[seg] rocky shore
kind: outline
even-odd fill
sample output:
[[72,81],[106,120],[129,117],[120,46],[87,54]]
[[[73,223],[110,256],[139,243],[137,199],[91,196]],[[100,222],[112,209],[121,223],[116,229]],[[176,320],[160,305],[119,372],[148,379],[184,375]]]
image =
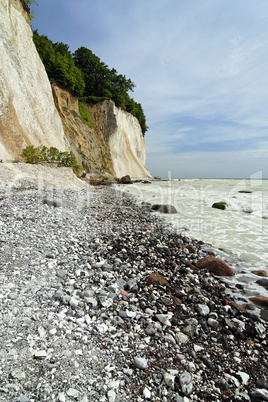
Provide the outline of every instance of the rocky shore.
[[254,305],[249,303],[245,309],[235,303],[229,286],[205,268],[197,268],[198,261],[208,255],[208,247],[202,243],[175,233],[163,223],[159,216],[136,204],[131,197],[112,188],[89,188],[74,190],[41,188],[25,183],[15,184],[11,188],[5,184],[0,187],[0,312],[1,316],[0,339],[0,401],[26,402],[31,401],[177,401],[268,401],[268,355],[267,322]]

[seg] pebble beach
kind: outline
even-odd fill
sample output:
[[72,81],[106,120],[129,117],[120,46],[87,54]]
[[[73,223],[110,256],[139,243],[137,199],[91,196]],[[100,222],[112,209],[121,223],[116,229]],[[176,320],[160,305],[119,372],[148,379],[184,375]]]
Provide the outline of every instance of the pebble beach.
[[[0,166],[1,179],[0,186],[0,313],[1,317],[0,338],[0,401],[67,401],[177,401],[268,401],[268,361],[267,310],[244,300],[241,290],[241,303],[233,295],[233,288],[221,277],[215,276],[205,268],[197,269],[198,261],[208,255],[209,247],[204,243],[175,232],[161,218],[161,214],[151,212],[148,207],[139,205],[133,197],[112,187],[93,187],[71,176],[69,169],[48,170],[44,167],[27,167],[20,176],[9,167]],[[51,177],[48,181],[39,179],[45,177]],[[31,174],[37,168],[36,175]]]

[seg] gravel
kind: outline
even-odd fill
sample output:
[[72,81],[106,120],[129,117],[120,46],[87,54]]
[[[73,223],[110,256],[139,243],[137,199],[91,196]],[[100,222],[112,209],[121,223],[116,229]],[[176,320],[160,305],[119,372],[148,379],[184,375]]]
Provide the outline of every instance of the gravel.
[[[186,265],[190,262],[194,266],[199,258],[206,256],[208,248],[205,244],[173,232],[161,219],[135,203],[133,198],[110,187],[73,190],[38,188],[33,184],[19,182],[11,186],[1,185],[0,190],[0,312],[1,316],[0,339],[0,401],[146,401],[220,401],[224,400],[255,401],[268,400],[268,365],[267,322],[260,318],[259,309],[245,300],[247,310],[243,313],[230,305],[234,301],[233,290],[223,279],[215,277],[205,269],[193,270]],[[148,284],[148,277],[154,273],[163,275],[166,284]],[[197,253],[188,253],[189,246],[193,246]]]

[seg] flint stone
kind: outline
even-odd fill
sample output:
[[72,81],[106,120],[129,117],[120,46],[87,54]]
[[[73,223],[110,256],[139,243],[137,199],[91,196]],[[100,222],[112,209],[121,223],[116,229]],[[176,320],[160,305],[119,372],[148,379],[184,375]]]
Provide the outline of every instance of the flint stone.
[[144,370],[148,368],[148,364],[146,359],[141,357],[135,357],[134,360],[135,367],[140,369]]
[[245,385],[248,383],[250,377],[247,373],[239,371],[238,370],[237,374],[241,379],[242,380],[242,384]]
[[179,334],[178,332],[175,336],[175,339],[178,345],[183,344],[185,344],[189,342],[190,340],[190,338],[186,335],[180,332]]
[[217,388],[219,388],[223,391],[227,391],[229,388],[228,382],[223,378],[218,378],[220,379],[216,380],[215,384]]
[[135,293],[136,291],[137,293],[139,289],[138,284],[136,279],[132,279],[127,282],[128,289],[129,291]]
[[62,269],[58,269],[56,272],[56,276],[62,279],[63,279],[67,276],[68,272],[67,271]]
[[264,389],[268,390],[268,381],[266,381],[264,377],[260,377],[262,378],[258,378],[256,382],[257,387],[260,388],[266,388]]
[[164,378],[166,385],[174,390],[175,386],[175,380],[176,376],[169,373],[165,373],[164,376]]
[[17,402],[30,402],[30,398],[29,400],[25,395],[21,395],[14,401]]
[[175,207],[171,205],[167,204],[153,204],[151,208],[152,210],[157,211],[163,213],[172,214],[177,213],[177,211]]
[[146,328],[145,327],[145,331],[146,335],[152,336],[156,334],[156,331],[152,324],[148,324]]
[[179,380],[179,382],[181,386],[182,392],[185,396],[189,396],[192,394],[193,390],[192,376],[190,372],[185,371],[180,375]]
[[151,392],[150,391],[146,386],[143,391],[143,395],[145,399],[151,399]]
[[67,392],[67,395],[70,397],[78,398],[79,396],[79,391],[73,388],[69,388]]
[[210,312],[210,310],[208,306],[207,305],[199,304],[197,306],[198,311],[201,316],[207,316]]
[[107,393],[108,401],[111,402],[115,402],[116,398],[116,392],[115,394],[114,390],[109,390]]
[[218,258],[212,256],[208,256],[201,259],[197,261],[197,264],[200,269],[206,268],[211,272],[218,276],[233,276],[236,274],[235,273],[234,269],[230,267],[224,262]]
[[268,391],[266,389],[262,389],[258,388],[257,389],[253,389],[251,393],[252,396],[255,396],[263,398],[264,401],[268,401]]
[[58,394],[58,401],[61,402],[65,402],[66,400],[64,392],[62,392]]
[[169,314],[157,314],[155,315],[158,320],[164,325],[168,326],[172,326],[171,325],[170,319],[171,319],[173,315],[172,313],[167,313]]
[[41,360],[46,358],[47,354],[45,350],[38,350],[40,351],[36,351],[34,354],[34,358],[37,359]]

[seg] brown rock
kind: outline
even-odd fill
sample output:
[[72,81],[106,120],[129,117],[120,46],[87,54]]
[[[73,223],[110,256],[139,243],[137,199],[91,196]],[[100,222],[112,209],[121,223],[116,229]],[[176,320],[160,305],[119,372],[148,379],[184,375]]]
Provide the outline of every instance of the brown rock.
[[185,265],[193,270],[199,270],[199,268],[191,263],[192,262],[187,261]]
[[123,176],[120,180],[120,183],[123,184],[132,184],[132,181],[129,175],[125,175],[127,176]]
[[200,269],[206,268],[211,272],[218,276],[233,276],[236,274],[235,273],[234,269],[230,267],[224,262],[218,258],[211,256],[209,256],[198,260],[197,264]]
[[258,305],[263,307],[267,307],[268,309],[268,297],[259,295],[260,296],[251,297],[249,300]]
[[267,277],[268,275],[266,271],[264,270],[254,270],[256,271],[252,271],[252,273],[258,276],[265,277]]
[[192,254],[196,254],[196,248],[192,245],[188,245],[187,244],[186,249],[188,249],[188,251]]
[[151,273],[148,279],[148,285],[154,285],[165,286],[169,286],[169,283],[161,274],[157,273]]
[[174,297],[173,300],[173,304],[174,306],[181,305],[182,304],[182,300],[178,299],[180,298]]
[[247,308],[246,310],[245,306],[238,304],[234,302],[232,302],[231,304],[231,308],[232,306],[235,310],[245,313],[247,312]]

